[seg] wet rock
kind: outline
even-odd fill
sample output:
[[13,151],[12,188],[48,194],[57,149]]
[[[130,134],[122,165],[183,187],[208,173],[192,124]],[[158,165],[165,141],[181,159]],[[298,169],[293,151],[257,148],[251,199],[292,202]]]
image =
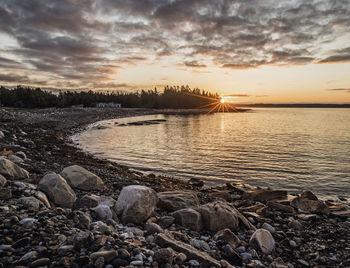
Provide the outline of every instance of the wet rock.
[[170,247],[176,251],[184,253],[188,258],[193,259],[194,259],[200,262],[204,265],[212,266],[216,267],[220,267],[220,263],[216,260],[207,254],[201,251],[200,251],[189,245],[177,240],[174,240],[173,238],[166,234],[158,234],[155,239],[155,241],[159,246],[164,247]]
[[72,189],[64,179],[59,175],[54,173],[50,173],[50,174],[45,175],[40,181],[38,185],[38,190],[43,191],[55,204],[59,206],[71,208],[76,200],[76,196],[73,190]]
[[95,252],[90,255],[90,259],[94,261],[95,260],[101,257],[103,258],[105,263],[109,263],[113,261],[118,255],[117,251],[115,250],[107,250],[105,251],[101,251]]
[[249,199],[254,201],[265,202],[272,200],[283,199],[287,197],[287,191],[281,190],[280,190],[259,189],[256,190],[248,192],[245,192],[242,197],[244,199]]
[[39,200],[34,197],[23,197],[19,199],[19,202],[23,204],[26,208],[35,210],[39,210],[40,206],[40,204]]
[[302,197],[298,197],[294,199],[293,200],[291,203],[292,206],[303,211],[308,211],[314,213],[323,213],[327,214],[329,213],[329,209],[328,207],[323,201],[319,200],[312,200]]
[[169,248],[162,248],[156,251],[154,256],[156,261],[157,260],[160,263],[165,263],[172,264],[174,255],[174,252],[172,248],[168,247]]
[[113,215],[112,216],[112,212],[109,206],[105,205],[100,205],[92,209],[96,214],[97,216],[100,220],[104,220],[111,219]]
[[174,216],[175,220],[176,223],[186,228],[196,231],[200,231],[203,227],[202,218],[201,214],[197,211],[193,209],[189,208],[179,210],[175,211],[172,215]]
[[12,198],[12,190],[10,188],[0,187],[0,200],[7,200]]
[[29,172],[22,168],[17,165],[11,161],[7,159],[3,158],[0,158],[0,174],[4,176],[5,178],[10,179],[28,179],[29,177]]
[[154,223],[146,223],[144,228],[145,230],[148,234],[163,233],[164,231],[158,224]]
[[199,205],[199,201],[196,193],[194,192],[178,191],[171,191],[169,192],[164,192],[158,193],[158,195],[159,201],[157,205],[158,207],[170,212],[176,211],[181,209],[193,207],[198,207]]
[[123,188],[115,205],[116,214],[121,216],[122,221],[125,223],[131,223],[140,224],[144,222],[152,213],[158,200],[156,192],[152,189],[148,187],[144,186],[136,185],[131,185]]
[[5,185],[7,182],[6,178],[2,175],[0,173],[0,187],[6,186]]
[[257,229],[253,234],[251,238],[250,239],[249,244],[256,249],[259,250],[265,254],[269,254],[274,250],[275,246],[275,242],[270,232],[264,229]]
[[77,165],[73,165],[63,169],[62,173],[61,171],[61,176],[66,179],[68,183],[72,188],[76,188],[82,190],[102,190],[104,186],[102,179],[96,175],[81,167]]
[[236,211],[227,203],[219,201],[215,201],[215,202],[207,204],[200,206],[199,210],[203,220],[204,228],[211,231],[216,232],[223,229],[227,228],[233,230],[237,230],[239,223],[239,218]]
[[217,232],[214,236],[214,239],[218,240],[222,240],[229,244],[231,246],[235,248],[239,246],[241,242],[240,240],[230,229],[226,228],[226,229],[221,230]]

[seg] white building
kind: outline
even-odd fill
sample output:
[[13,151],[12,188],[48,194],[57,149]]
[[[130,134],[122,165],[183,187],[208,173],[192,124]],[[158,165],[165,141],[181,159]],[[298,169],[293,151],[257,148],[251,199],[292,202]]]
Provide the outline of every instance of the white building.
[[121,104],[120,103],[108,102],[110,103],[103,102],[99,102],[101,103],[97,103],[96,106],[98,108],[121,108]]

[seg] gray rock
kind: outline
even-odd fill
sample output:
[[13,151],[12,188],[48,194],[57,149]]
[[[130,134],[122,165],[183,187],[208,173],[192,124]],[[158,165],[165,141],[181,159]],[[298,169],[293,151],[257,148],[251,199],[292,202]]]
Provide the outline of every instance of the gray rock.
[[29,229],[34,227],[34,226],[37,222],[37,220],[33,218],[26,218],[22,219],[19,223],[25,228]]
[[314,213],[323,213],[327,214],[329,213],[329,209],[328,207],[323,201],[319,200],[312,200],[302,197],[296,197],[298,198],[294,198],[291,203],[292,206],[303,211],[308,211]]
[[57,250],[57,254],[60,256],[67,256],[68,254],[73,252],[74,246],[72,245],[64,245],[60,246]]
[[20,151],[19,151],[15,153],[15,155],[23,159],[23,160],[27,158],[26,154],[24,152]]
[[271,234],[275,233],[275,228],[269,224],[268,223],[264,223],[262,226],[262,229],[268,230]]
[[39,191],[35,191],[34,196],[35,194],[35,197],[41,201],[47,208],[51,208],[50,202],[49,201],[47,197],[43,192]]
[[3,158],[0,158],[0,174],[1,174],[8,179],[28,179],[29,177],[29,172],[22,168],[17,165],[11,161],[7,159]]
[[0,139],[3,139],[5,136],[3,132],[1,130],[0,132]]
[[249,244],[256,249],[259,250],[265,254],[269,254],[274,250],[275,246],[275,242],[271,234],[268,230],[262,229],[257,229],[253,234],[251,238],[250,239]]
[[199,205],[199,201],[196,193],[195,192],[175,191],[171,191],[167,192],[164,192],[158,193],[159,202],[158,202],[157,206],[170,212],[175,211],[186,208],[194,207],[198,207]]
[[44,192],[55,204],[59,206],[71,208],[76,200],[76,196],[73,190],[72,189],[64,179],[59,175],[54,173],[50,173],[50,174],[45,175],[40,181],[38,185],[38,190],[40,190]]
[[174,216],[175,220],[176,223],[186,228],[196,231],[200,231],[203,227],[202,218],[201,214],[197,211],[191,208],[184,208],[186,209],[182,209],[175,211],[172,215]]
[[9,158],[7,159],[13,162],[13,163],[20,164],[24,162],[24,160],[18,156],[14,155],[10,155],[6,158]]
[[191,240],[190,238],[190,245],[200,250],[208,252],[210,251],[210,247],[209,247],[208,243],[207,243],[204,241],[192,238]]
[[24,255],[19,259],[18,263],[23,263],[34,260],[36,258],[37,258],[38,253],[36,252],[38,251],[31,251],[29,252]]
[[94,232],[98,232],[103,234],[107,232],[110,232],[111,230],[111,228],[106,224],[101,221],[97,221],[92,223],[91,223],[90,227],[93,231]]
[[111,219],[113,215],[112,216],[112,212],[109,206],[105,205],[98,205],[98,206],[92,209],[96,214],[97,216],[100,220],[104,220]]
[[103,182],[101,178],[85,169],[84,168],[77,165],[73,165],[63,169],[61,173],[62,177],[64,177],[68,183],[72,188],[76,188],[82,190],[103,190],[104,186]]
[[39,200],[34,197],[30,196],[32,197],[23,197],[19,199],[19,202],[23,204],[23,205],[29,209],[38,210],[39,210],[40,206],[40,204]]
[[128,223],[141,224],[148,218],[149,218],[153,211],[158,200],[156,192],[152,189],[148,187],[144,186],[136,185],[131,185],[123,188],[115,205],[115,210],[117,215],[121,215],[121,218],[124,223]]

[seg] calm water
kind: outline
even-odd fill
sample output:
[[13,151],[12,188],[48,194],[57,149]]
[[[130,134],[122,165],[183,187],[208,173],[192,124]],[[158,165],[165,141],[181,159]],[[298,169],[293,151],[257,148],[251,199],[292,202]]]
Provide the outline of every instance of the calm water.
[[[98,122],[98,125],[108,126],[104,129],[91,128],[73,137],[79,147],[102,158],[106,158],[139,170],[157,172],[182,178],[198,177],[208,184],[217,184],[229,181],[243,182],[258,186],[285,189],[291,192],[297,192],[303,189],[309,189],[323,197],[350,196],[350,109],[255,109],[251,112],[243,113],[222,113],[206,115],[176,116],[156,115],[113,120]],[[151,119],[167,119],[159,124],[140,126],[117,126],[117,124]]]

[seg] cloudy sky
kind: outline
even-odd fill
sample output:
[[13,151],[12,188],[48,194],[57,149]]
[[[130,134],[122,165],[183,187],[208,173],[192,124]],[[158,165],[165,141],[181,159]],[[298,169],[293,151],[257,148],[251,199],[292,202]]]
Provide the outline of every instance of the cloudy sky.
[[244,0],[238,1],[212,0],[32,0],[0,0],[0,85],[30,85],[48,88],[110,90],[133,90],[183,84],[232,96],[232,100],[254,102],[350,102],[350,0],[344,0],[277,0]]

